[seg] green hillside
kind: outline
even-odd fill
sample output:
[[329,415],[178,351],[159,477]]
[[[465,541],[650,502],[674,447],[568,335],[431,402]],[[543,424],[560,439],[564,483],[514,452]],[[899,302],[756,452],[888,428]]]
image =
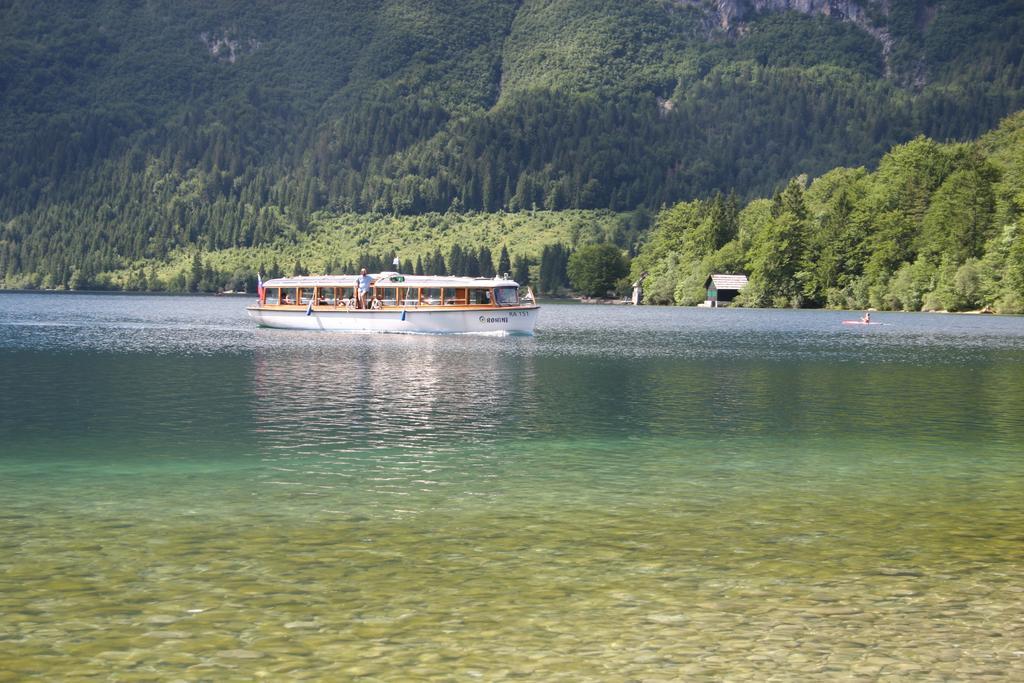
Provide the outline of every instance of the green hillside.
[[[48,4],[11,0],[0,9],[0,281],[9,286],[87,286],[100,274],[175,261],[190,249],[284,254],[341,216],[420,216],[470,212],[655,211],[661,206],[733,191],[742,199],[768,195],[797,173],[820,174],[836,166],[874,166],[888,149],[921,133],[939,141],[974,139],[1024,103],[1024,5],[1014,0],[908,0],[814,3],[842,8],[831,13],[755,12],[749,0],[718,4],[685,0],[597,0],[302,2],[200,0],[144,4],[125,0]],[[391,243],[339,245],[347,258],[390,251]],[[523,248],[539,259],[542,244]]]

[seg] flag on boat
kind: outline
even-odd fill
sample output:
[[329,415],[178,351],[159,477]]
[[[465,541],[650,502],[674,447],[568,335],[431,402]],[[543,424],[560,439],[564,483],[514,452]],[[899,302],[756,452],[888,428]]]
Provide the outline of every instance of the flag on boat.
[[405,321],[406,319],[406,310],[403,309],[401,315],[401,321]]
[[306,311],[306,315],[308,316],[312,315],[313,307],[313,299],[311,298],[308,304]]
[[261,275],[258,271],[257,276],[257,289],[258,297],[261,302],[264,300],[264,289],[262,281]]

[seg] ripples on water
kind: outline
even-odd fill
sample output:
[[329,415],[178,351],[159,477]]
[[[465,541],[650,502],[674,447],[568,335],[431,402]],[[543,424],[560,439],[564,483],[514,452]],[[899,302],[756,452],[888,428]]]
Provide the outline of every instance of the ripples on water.
[[[918,360],[924,363],[976,360],[972,351],[1019,350],[1024,346],[1024,319],[1019,316],[987,316],[883,313],[874,315],[882,326],[843,327],[841,320],[858,318],[860,313],[778,310],[745,310],[648,307],[594,306],[548,303],[540,319],[537,338],[490,339],[479,337],[446,337],[442,348],[460,350],[494,349],[503,355],[606,355],[618,358],[662,356],[711,360],[745,358],[764,359],[821,358],[882,363]],[[108,295],[4,294],[0,322],[0,349],[197,354],[258,353],[273,345],[313,351],[337,348],[379,348],[382,343],[433,345],[431,336],[326,335],[254,328],[243,312],[248,299]]]
[[0,671],[22,678],[286,678],[619,680],[908,678],[920,680],[1024,678],[1024,558],[1021,531],[1024,526],[1024,318],[877,313],[884,326],[844,329],[849,313],[545,305],[535,338],[345,335],[256,329],[245,317],[241,298],[7,294],[0,296],[0,467]]

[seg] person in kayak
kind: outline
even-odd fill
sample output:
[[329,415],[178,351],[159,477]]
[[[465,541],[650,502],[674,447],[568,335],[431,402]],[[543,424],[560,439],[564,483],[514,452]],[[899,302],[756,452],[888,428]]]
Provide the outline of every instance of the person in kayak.
[[869,311],[865,311],[861,319],[862,324],[863,323],[868,324],[871,322],[870,312]]

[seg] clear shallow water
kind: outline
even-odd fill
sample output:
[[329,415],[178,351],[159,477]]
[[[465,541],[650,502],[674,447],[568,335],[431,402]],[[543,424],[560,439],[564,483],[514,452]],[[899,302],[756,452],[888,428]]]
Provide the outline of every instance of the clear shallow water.
[[87,295],[1,294],[0,313],[0,680],[32,678],[172,679],[563,680],[795,679],[1020,680],[1024,665],[1024,318],[878,313],[882,326],[848,328],[836,312],[675,309],[546,305],[534,339],[325,334],[256,329],[244,316],[244,299]]

